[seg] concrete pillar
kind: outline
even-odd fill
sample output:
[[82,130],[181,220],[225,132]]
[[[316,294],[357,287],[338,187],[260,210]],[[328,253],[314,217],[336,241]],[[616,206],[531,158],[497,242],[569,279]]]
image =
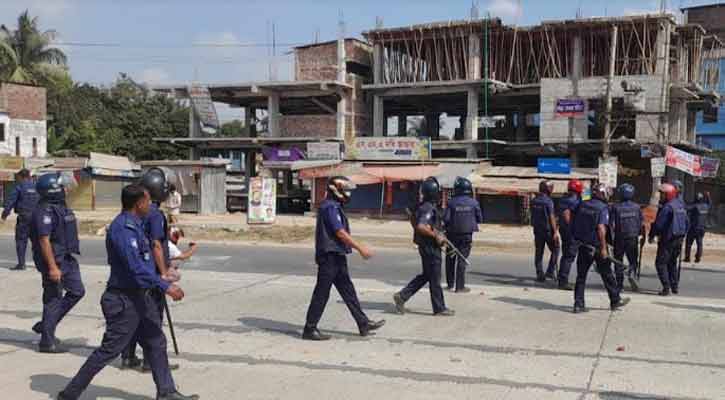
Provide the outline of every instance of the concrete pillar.
[[270,137],[281,137],[280,126],[280,122],[279,118],[281,117],[280,110],[280,99],[279,94],[275,93],[270,93],[268,96],[268,132]]
[[[189,138],[197,138],[202,136],[201,132],[202,134],[200,122],[196,114],[194,109],[193,104],[190,104],[189,111]],[[195,160],[199,158],[199,152],[196,147],[192,147],[189,151],[189,157],[191,160]]]
[[346,82],[347,75],[346,70],[346,55],[345,42],[344,38],[340,38],[337,42],[337,51],[338,69],[337,80],[340,82]]
[[526,141],[526,114],[523,109],[519,109],[517,113],[517,125],[515,135],[515,142],[522,142]]
[[477,80],[482,79],[482,75],[481,68],[482,64],[481,59],[481,49],[482,39],[479,35],[475,34],[471,34],[468,39],[469,49],[468,63],[469,67],[467,79],[473,80]]
[[685,140],[692,144],[696,144],[696,136],[695,132],[696,124],[696,113],[687,110],[687,106],[685,104],[686,122],[686,134],[684,140]]
[[347,110],[348,100],[346,94],[342,94],[339,101],[337,103],[337,125],[336,130],[338,139],[345,139],[347,130]]
[[373,98],[373,136],[378,137],[384,136],[384,127],[385,123],[384,112],[384,101],[382,97],[375,95]]
[[424,135],[429,137],[433,140],[438,140],[439,136],[440,114],[433,112],[425,113],[426,127],[427,132],[424,132]]
[[383,62],[384,56],[383,51],[383,47],[381,43],[375,43],[373,49],[373,74],[374,84],[379,84],[383,83]]
[[250,138],[251,137],[257,137],[256,113],[257,109],[253,107],[249,107],[247,108],[250,120],[249,131]]
[[479,118],[478,114],[479,110],[479,88],[469,88],[467,92],[467,115],[464,133],[464,140],[478,140],[478,132]]
[[399,115],[397,116],[398,122],[398,135],[399,137],[403,137],[407,135],[407,115]]

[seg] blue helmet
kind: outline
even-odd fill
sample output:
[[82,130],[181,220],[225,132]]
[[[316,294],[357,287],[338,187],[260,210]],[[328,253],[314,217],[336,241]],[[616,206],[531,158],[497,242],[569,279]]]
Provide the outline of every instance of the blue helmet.
[[619,194],[621,199],[625,201],[631,200],[634,198],[635,192],[635,188],[630,184],[626,183],[619,186],[618,191]]
[[684,187],[683,182],[677,179],[673,179],[670,183],[674,186],[678,194],[678,195],[682,195],[684,191]]
[[472,196],[473,194],[473,190],[472,183],[468,179],[461,177],[457,177],[454,183],[454,195],[457,196],[467,195]]
[[438,202],[440,199],[440,186],[437,180],[433,177],[429,177],[424,180],[421,186],[420,190],[424,201],[434,202]]
[[48,173],[40,176],[37,180],[36,185],[36,189],[42,201],[46,201],[50,203],[59,203],[65,201],[65,191],[62,177],[60,173]]

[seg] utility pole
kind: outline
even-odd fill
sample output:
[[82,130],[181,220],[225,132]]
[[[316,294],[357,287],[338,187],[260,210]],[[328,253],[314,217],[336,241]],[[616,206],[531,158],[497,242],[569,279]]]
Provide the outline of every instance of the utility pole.
[[613,133],[612,130],[612,90],[616,64],[616,56],[618,32],[618,25],[613,25],[611,35],[610,62],[605,95],[605,120],[602,147],[603,159],[606,160],[610,157],[610,141]]

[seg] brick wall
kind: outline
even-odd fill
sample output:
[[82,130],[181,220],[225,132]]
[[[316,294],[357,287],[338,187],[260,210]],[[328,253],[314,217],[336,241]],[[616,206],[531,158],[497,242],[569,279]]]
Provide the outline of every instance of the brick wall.
[[706,7],[695,9],[687,10],[687,22],[690,24],[699,24],[710,34],[716,34],[721,39],[725,40],[725,4],[717,4],[710,7]]
[[295,115],[293,116],[283,116],[280,120],[281,137],[336,137],[337,121],[335,115]]
[[327,44],[303,48],[296,50],[295,69],[295,79],[302,81],[337,80],[337,42]]
[[46,121],[46,108],[47,104],[46,99],[46,89],[42,87],[29,86],[7,83],[2,83],[0,87],[0,106],[8,115],[11,119],[18,119],[40,121]]

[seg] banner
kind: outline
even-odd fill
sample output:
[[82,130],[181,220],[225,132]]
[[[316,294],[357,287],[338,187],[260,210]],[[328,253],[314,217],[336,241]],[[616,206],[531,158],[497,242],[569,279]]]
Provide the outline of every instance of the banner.
[[650,159],[651,167],[651,176],[654,178],[660,178],[664,176],[666,169],[665,158],[659,157]]
[[599,157],[599,161],[598,176],[599,182],[605,184],[609,188],[613,189],[617,187],[618,161],[618,157],[611,157],[605,160]]
[[200,122],[202,131],[209,133],[216,133],[220,126],[217,114],[209,91],[207,87],[198,85],[192,85],[189,89],[189,95],[193,109]]
[[349,148],[349,158],[355,160],[410,160],[417,161],[430,159],[430,138],[404,137],[395,138],[391,137],[357,137]]
[[666,156],[666,165],[694,176],[702,176],[702,156],[691,154],[668,145]]
[[249,179],[248,204],[247,212],[248,210],[247,224],[274,224],[276,216],[276,179],[272,178],[253,177]]
[[587,103],[585,99],[581,98],[567,98],[563,99],[556,99],[555,112],[556,117],[582,117],[587,111]]
[[705,178],[714,178],[718,176],[718,174],[720,159],[707,157],[703,157],[702,159],[701,172],[701,176]]
[[335,142],[307,142],[307,158],[310,160],[341,160],[341,143]]

